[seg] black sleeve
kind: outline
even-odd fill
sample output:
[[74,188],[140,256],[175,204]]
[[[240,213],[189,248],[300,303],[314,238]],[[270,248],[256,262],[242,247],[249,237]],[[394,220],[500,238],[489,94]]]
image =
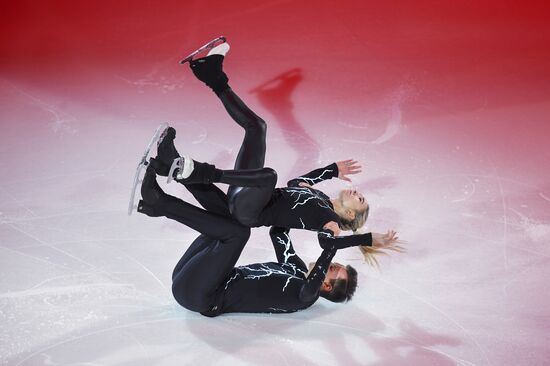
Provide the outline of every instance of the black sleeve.
[[315,266],[307,278],[299,293],[299,298],[301,302],[308,303],[314,300],[317,296],[320,290],[320,286],[325,278],[328,267],[336,253],[337,249],[333,246],[328,249],[324,249],[320,256],[316,262]]
[[321,248],[326,249],[333,247],[337,249],[341,249],[349,247],[362,245],[363,246],[372,246],[372,234],[368,233],[356,235],[342,236],[341,237],[335,236],[331,230],[324,229],[318,232],[318,240]]
[[292,245],[292,243],[288,234],[290,229],[279,227],[273,226],[269,231],[273,246],[279,263],[285,263],[293,265],[297,270],[303,272],[304,276],[307,272],[307,267],[303,261],[298,257]]
[[338,168],[336,163],[333,163],[325,167],[317,169],[310,172],[306,174],[293,179],[287,182],[287,187],[298,187],[300,182],[306,183],[312,186],[322,181],[330,179],[338,176]]

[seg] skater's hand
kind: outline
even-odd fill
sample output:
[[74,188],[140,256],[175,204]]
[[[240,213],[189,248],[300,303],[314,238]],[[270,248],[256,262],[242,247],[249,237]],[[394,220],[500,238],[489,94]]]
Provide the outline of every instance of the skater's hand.
[[361,172],[361,167],[362,166],[358,165],[358,162],[353,160],[354,159],[351,159],[347,160],[336,162],[339,171],[338,178],[346,181],[351,182],[351,179],[346,176],[348,175],[357,174]]
[[339,236],[341,230],[339,226],[336,222],[332,221],[330,221],[323,226],[323,229],[327,229],[332,231],[334,234],[334,236]]
[[372,233],[372,244],[373,248],[380,249],[386,249],[395,251],[400,252],[405,252],[405,249],[398,244],[403,244],[404,242],[400,240],[397,234],[394,230],[389,230],[386,234],[376,233]]
[[312,186],[307,183],[303,182],[301,182],[300,181],[299,186],[302,187],[312,188]]

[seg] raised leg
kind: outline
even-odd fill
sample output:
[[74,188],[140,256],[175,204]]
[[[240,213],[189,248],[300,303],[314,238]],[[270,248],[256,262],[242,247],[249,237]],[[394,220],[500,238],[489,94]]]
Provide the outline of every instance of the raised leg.
[[[190,63],[190,67],[197,78],[213,89],[223,104],[231,118],[245,130],[245,135],[234,166],[235,171],[228,171],[218,172],[214,176],[214,170],[206,165],[198,165],[201,170],[211,172],[203,175],[209,177],[208,181],[217,181],[230,184],[228,191],[229,209],[232,215],[239,221],[248,226],[254,226],[261,211],[270,200],[276,183],[276,174],[272,171],[260,171],[264,168],[266,148],[266,122],[255,114],[233,91],[228,85],[227,75],[223,71],[223,62],[225,53],[194,60]],[[242,173],[244,170],[259,170],[255,172]]]
[[148,168],[143,181],[141,192],[143,198],[138,207],[138,212],[157,217],[163,216],[179,222],[201,233],[182,257],[174,269],[172,290],[175,298],[181,305],[191,310],[201,312],[209,310],[215,299],[216,291],[235,265],[250,235],[250,230],[229,217],[206,211],[165,193],[157,184],[153,168]]

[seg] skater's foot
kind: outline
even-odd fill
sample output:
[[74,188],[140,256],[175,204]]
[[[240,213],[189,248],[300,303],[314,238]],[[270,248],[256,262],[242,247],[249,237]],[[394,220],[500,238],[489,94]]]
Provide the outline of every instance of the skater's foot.
[[213,165],[207,163],[203,163],[195,161],[187,156],[181,157],[174,160],[169,172],[169,176],[181,183],[188,184],[209,184],[218,180],[221,176],[221,170],[218,169]]
[[197,78],[211,88],[218,95],[225,90],[229,88],[227,75],[223,71],[223,62],[225,55],[229,50],[229,46],[226,42],[218,46],[213,48],[208,54],[207,56],[190,62],[190,66],[192,71]]
[[[141,188],[141,192],[142,200],[140,201],[140,205],[143,203],[150,206],[156,206],[166,194],[162,190],[158,184],[156,180],[156,176],[155,171],[152,166],[148,166],[144,177],[142,183]],[[138,205],[138,213],[140,211]]]
[[179,158],[179,154],[174,145],[174,141],[176,134],[176,130],[172,127],[167,127],[163,132],[161,136],[157,145],[157,157],[149,161],[157,174],[163,176],[167,176],[171,165],[174,159]]

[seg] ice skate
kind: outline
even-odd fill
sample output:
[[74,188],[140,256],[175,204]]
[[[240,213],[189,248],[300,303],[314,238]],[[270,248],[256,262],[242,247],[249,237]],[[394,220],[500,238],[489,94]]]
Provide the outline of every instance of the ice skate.
[[157,146],[157,155],[155,158],[151,158],[149,162],[154,169],[157,175],[164,176],[168,176],[169,170],[172,163],[174,159],[179,158],[180,156],[174,145],[174,140],[176,136],[176,130],[172,127],[167,127],[162,133],[158,141]]
[[135,195],[136,189],[138,184],[142,182],[140,178],[141,173],[149,164],[148,159],[150,151],[153,145],[157,144],[162,134],[168,127],[168,123],[162,123],[156,130],[145,150],[140,161],[139,162],[135,173],[133,182],[128,210],[128,215],[131,215],[135,207]]
[[227,75],[223,71],[223,61],[225,56],[229,50],[229,44],[225,42],[216,46],[211,49],[206,56],[198,59],[189,61],[190,66],[193,73],[197,78],[211,88],[218,95],[225,90],[229,88]]
[[161,215],[156,213],[155,206],[159,201],[165,195],[156,180],[156,176],[155,171],[152,166],[148,166],[145,173],[144,177],[142,181],[140,193],[142,198],[139,202],[137,207],[137,211],[145,214],[149,216],[159,216]]
[[174,159],[174,160],[170,169],[168,177],[168,182],[170,182],[174,179],[185,184],[209,184],[214,182],[216,173],[216,169],[215,166],[207,163],[196,162],[188,156],[185,156]]

